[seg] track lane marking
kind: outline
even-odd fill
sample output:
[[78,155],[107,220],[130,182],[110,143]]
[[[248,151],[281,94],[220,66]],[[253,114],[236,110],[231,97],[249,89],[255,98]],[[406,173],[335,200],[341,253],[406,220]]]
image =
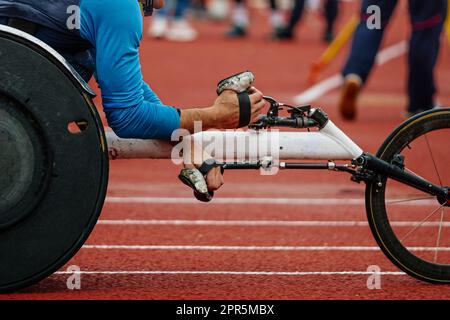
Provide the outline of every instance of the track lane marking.
[[[239,197],[219,198],[214,199],[209,203],[203,203],[191,197],[148,197],[144,196],[138,197],[130,197],[108,196],[106,199],[106,203],[124,203],[137,203],[144,204],[148,203],[157,204],[196,204],[200,205],[219,204],[252,204],[297,205],[316,205],[320,206],[333,205],[349,205],[354,206],[361,205],[365,205],[365,199],[321,198],[312,198],[308,199],[304,198],[250,198]],[[408,202],[396,203],[395,206],[437,206],[437,200],[419,200]],[[387,201],[396,201],[394,199]]]
[[81,270],[76,272],[60,271],[53,273],[57,275],[73,275],[74,273],[84,275],[236,275],[259,276],[261,275],[266,276],[299,276],[332,275],[391,275],[395,276],[406,275],[404,272],[382,272],[352,271],[319,271],[307,272],[295,271],[291,272],[273,271],[187,271],[143,270],[117,271],[85,271]]
[[[377,251],[381,251],[380,247],[368,246],[221,246],[209,245],[211,246],[203,245],[84,245],[82,249],[113,250],[197,250],[202,251],[206,250],[217,251]],[[435,251],[437,247],[409,247],[409,251]],[[450,247],[439,247],[438,251],[450,251]]]
[[[124,220],[100,220],[96,223],[99,225],[128,225],[132,226],[137,225],[162,225],[185,226],[262,226],[285,227],[311,226],[326,227],[364,227],[368,226],[368,221],[291,221],[269,220],[138,220],[126,219]],[[389,225],[396,227],[413,227],[415,226],[420,222],[412,221],[392,221]],[[436,227],[440,225],[440,222],[426,222],[421,225],[424,227]],[[450,227],[450,222],[443,222],[442,227]]]

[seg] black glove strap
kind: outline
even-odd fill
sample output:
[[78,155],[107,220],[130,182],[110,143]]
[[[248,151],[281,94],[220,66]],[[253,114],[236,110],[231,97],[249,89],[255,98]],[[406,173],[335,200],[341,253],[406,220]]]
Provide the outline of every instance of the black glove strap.
[[210,170],[211,170],[214,168],[219,166],[219,164],[213,159],[209,159],[205,161],[204,161],[200,167],[197,169],[203,174],[201,175],[206,176]]
[[251,104],[248,92],[244,90],[244,92],[238,94],[238,98],[240,111],[239,116],[239,123],[238,128],[240,128],[248,126],[251,120]]

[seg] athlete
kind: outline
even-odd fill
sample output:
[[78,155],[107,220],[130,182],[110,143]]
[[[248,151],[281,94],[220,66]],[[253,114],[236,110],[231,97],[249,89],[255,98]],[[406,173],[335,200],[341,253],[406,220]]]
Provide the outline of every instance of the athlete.
[[[284,28],[277,30],[278,31],[275,35],[275,39],[290,40],[294,39],[294,32],[296,28],[302,17],[305,8],[306,0],[295,0],[294,4],[287,26]],[[338,17],[339,11],[339,5],[338,0],[323,0],[323,15],[325,19],[326,24],[323,35],[323,41],[329,43],[333,41],[334,35],[334,29],[335,23]]]
[[[435,107],[434,96],[436,89],[434,74],[434,69],[436,64],[440,46],[440,38],[447,11],[447,0],[434,0],[430,1],[418,0],[409,0],[409,9],[412,28],[412,33],[409,43],[408,64],[409,68],[408,83],[408,92],[409,100],[407,110],[407,117]],[[387,26],[397,4],[397,0],[363,0],[361,6],[361,21],[355,33],[350,53],[342,72],[345,81],[341,93],[339,104],[339,110],[343,118],[347,120],[355,120],[357,113],[357,99],[363,86],[366,82],[374,65],[375,59]],[[376,5],[380,8],[381,16],[381,29],[369,29],[366,24],[369,17],[367,13],[368,6]]]
[[[201,121],[203,130],[214,128],[220,129],[237,128],[239,121],[239,103],[236,93],[227,89],[218,97],[211,107],[188,109],[178,109],[172,106],[164,105],[143,79],[138,52],[142,36],[143,22],[141,7],[147,16],[152,14],[153,8],[157,9],[164,6],[164,0],[0,0],[0,23],[18,28],[35,36],[59,52],[78,72],[87,82],[94,74],[101,91],[103,107],[109,125],[118,136],[123,138],[164,139],[170,140],[173,131],[180,128],[186,129],[192,132],[194,127],[194,121]],[[249,92],[251,123],[257,118],[265,104],[262,93],[253,86]],[[219,167],[209,170],[206,181],[211,191],[218,189],[224,182],[221,171]]]

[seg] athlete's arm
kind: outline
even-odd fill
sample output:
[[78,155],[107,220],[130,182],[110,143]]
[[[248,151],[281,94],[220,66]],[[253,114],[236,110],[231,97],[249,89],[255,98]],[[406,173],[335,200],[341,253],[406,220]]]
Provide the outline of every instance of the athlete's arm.
[[[95,1],[81,0],[81,35],[96,47],[96,68],[97,80],[101,88],[104,110],[107,116],[109,124],[118,135],[125,138],[142,138],[147,139],[154,138],[169,139],[173,131],[181,127],[192,132],[195,121],[202,121],[203,129],[216,128],[220,129],[237,127],[239,119],[239,108],[236,94],[232,92],[225,92],[217,99],[212,107],[204,108],[186,109],[181,111],[181,117],[175,108],[163,105],[143,82],[138,51],[142,35],[142,17],[138,2],[134,0],[109,0],[106,7],[104,1]],[[261,93],[256,91],[251,94],[252,121],[257,117],[264,105]]]
[[[187,109],[181,110],[180,125],[183,128],[193,132],[194,121],[202,121],[202,129],[207,130],[212,128],[219,129],[227,129],[236,128],[239,122],[239,105],[236,93],[226,89],[216,100],[213,106],[208,108]],[[249,96],[251,104],[251,122],[255,121],[263,108],[265,104],[262,93],[253,86],[249,91]]]
[[147,83],[143,82],[142,85],[144,100],[149,102],[150,103],[156,104],[163,105],[163,104],[159,98],[155,93],[150,87]]
[[109,124],[118,135],[124,138],[141,138],[148,139],[152,138],[169,139],[173,131],[180,127],[180,119],[178,111],[172,107],[163,105],[143,80],[139,58],[139,47],[142,35],[142,17],[138,1],[134,0],[119,0],[95,1],[81,0],[81,35],[95,46],[96,52],[96,70],[97,80],[101,89],[103,105]]

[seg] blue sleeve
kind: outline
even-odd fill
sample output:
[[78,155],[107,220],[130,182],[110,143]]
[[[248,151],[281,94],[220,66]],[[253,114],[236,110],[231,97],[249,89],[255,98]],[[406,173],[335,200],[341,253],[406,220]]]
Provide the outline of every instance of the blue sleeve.
[[158,96],[155,94],[147,83],[143,82],[142,86],[143,92],[144,100],[149,102],[151,103],[158,104],[162,105],[162,103]]
[[159,99],[143,80],[139,58],[139,48],[142,35],[143,22],[138,0],[109,0],[105,8],[105,1],[96,1],[82,0],[80,4],[81,10],[81,36],[88,41],[95,47],[96,55],[96,77],[101,90],[104,111],[107,115],[109,124],[115,132],[125,138],[147,138],[170,139],[172,132],[180,127],[179,114],[175,108],[163,105]]

